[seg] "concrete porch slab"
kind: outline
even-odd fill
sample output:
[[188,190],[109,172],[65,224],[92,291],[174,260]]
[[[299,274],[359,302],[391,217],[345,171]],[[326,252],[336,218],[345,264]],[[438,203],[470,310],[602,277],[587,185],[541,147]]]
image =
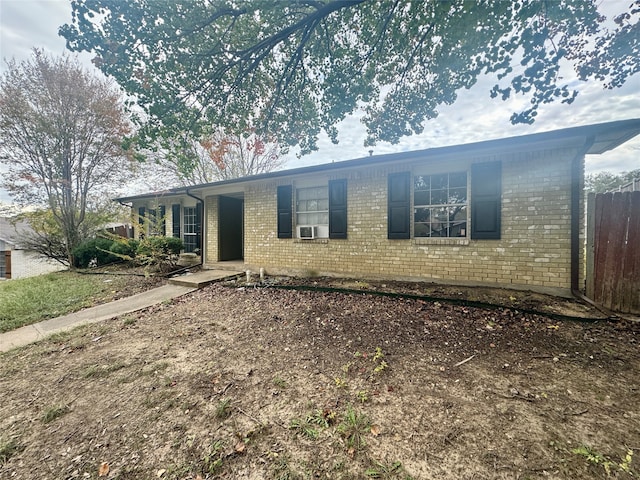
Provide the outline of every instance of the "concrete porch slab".
[[169,284],[179,285],[192,288],[202,288],[212,283],[223,280],[233,278],[244,275],[244,272],[240,271],[211,269],[213,270],[202,270],[196,273],[183,275],[169,279]]

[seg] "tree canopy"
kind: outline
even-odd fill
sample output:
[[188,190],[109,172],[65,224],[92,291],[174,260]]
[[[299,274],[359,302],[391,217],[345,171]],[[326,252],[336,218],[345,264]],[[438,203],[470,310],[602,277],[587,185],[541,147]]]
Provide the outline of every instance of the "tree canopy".
[[[284,162],[280,155],[280,151],[276,142],[271,142],[268,138],[256,134],[248,135],[226,134],[221,128],[200,140],[198,144],[194,145],[192,158],[195,167],[187,171],[198,172],[198,176],[194,176],[191,183],[207,183],[221,180],[225,180],[270,172],[282,166]],[[185,170],[182,178],[187,179]]]
[[636,169],[631,171],[624,171],[618,174],[605,171],[593,174],[590,174],[585,177],[585,190],[589,192],[598,193],[602,193],[616,191],[625,186],[631,183],[635,180],[640,180],[640,169]]
[[277,136],[280,145],[299,146],[303,154],[316,149],[318,135],[323,129],[333,141],[337,141],[336,124],[362,107],[370,145],[380,140],[396,143],[404,136],[422,132],[426,120],[437,117],[439,106],[455,103],[459,89],[472,87],[482,75],[494,75],[496,82],[489,95],[505,99],[517,94],[529,97],[531,106],[510,116],[513,123],[532,123],[541,105],[556,101],[572,103],[577,94],[573,80],[562,78],[561,65],[570,64],[579,80],[598,80],[607,88],[618,87],[640,69],[640,0],[630,0],[629,10],[616,17],[614,26],[606,29],[595,0],[446,1],[368,0],[196,0],[150,1],[73,0],[73,22],[59,28],[70,50],[94,52],[94,63],[135,98],[144,111],[142,136],[150,139],[169,138],[187,130],[197,138],[213,126],[237,133],[252,131]]
[[9,62],[9,69],[0,79],[0,161],[7,165],[9,171],[1,183],[18,203],[48,209],[48,217],[40,224],[48,226],[42,231],[59,233],[61,248],[65,251],[67,261],[71,264],[71,252],[86,236],[88,217],[94,218],[105,192],[113,191],[114,184],[126,174],[129,156],[123,148],[123,141],[130,132],[130,123],[124,111],[121,94],[109,81],[90,74],[71,56],[52,58],[35,49],[32,58],[21,63]]
[[283,166],[285,162],[277,141],[263,135],[253,134],[227,134],[221,127],[197,139],[190,139],[186,136],[173,142],[169,140],[162,142],[166,148],[159,147],[153,151],[147,151],[142,154],[158,166],[157,170],[141,163],[140,168],[148,181],[152,174],[156,178],[156,183],[164,188],[174,187],[177,179],[183,186],[208,183],[270,172]]

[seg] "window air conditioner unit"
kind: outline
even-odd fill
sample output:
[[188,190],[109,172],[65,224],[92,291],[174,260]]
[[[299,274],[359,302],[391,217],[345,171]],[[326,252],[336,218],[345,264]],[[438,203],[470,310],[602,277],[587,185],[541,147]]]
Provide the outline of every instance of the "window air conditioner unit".
[[303,239],[313,239],[317,238],[318,232],[317,233],[318,226],[306,226],[298,225],[297,228],[298,238]]

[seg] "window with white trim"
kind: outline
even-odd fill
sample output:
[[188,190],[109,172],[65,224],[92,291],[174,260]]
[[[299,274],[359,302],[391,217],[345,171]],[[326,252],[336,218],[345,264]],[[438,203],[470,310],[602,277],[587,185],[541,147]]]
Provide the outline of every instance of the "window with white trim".
[[414,214],[414,237],[467,237],[468,202],[467,195],[467,172],[455,172],[451,173],[428,175],[419,175],[414,177],[414,190],[413,194]]
[[329,194],[327,185],[322,187],[296,188],[296,226],[318,226],[317,233],[317,237],[322,238],[328,238],[329,216]]
[[184,251],[187,253],[195,252],[199,247],[198,242],[196,223],[197,224],[196,214],[197,216],[196,207],[184,207],[183,220],[183,235]]

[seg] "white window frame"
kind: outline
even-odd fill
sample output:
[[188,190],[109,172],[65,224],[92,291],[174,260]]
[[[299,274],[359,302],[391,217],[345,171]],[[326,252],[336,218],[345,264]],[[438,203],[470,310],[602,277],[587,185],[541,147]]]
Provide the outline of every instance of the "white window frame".
[[[446,172],[436,173],[414,174],[412,180],[412,200],[413,204],[412,227],[413,238],[421,239],[425,238],[456,239],[464,239],[469,238],[469,175],[466,169]],[[434,178],[446,176],[446,186],[440,188],[434,188],[433,182]],[[465,213],[464,218],[451,220],[451,210],[461,208]],[[427,177],[429,184],[422,189],[417,186],[418,179]],[[459,182],[451,182],[454,175],[465,175],[464,185]],[[433,235],[435,225],[444,225],[439,231],[445,231],[446,235]],[[461,194],[464,190],[464,201],[458,202],[452,202],[456,193]],[[446,221],[433,214],[438,211],[446,213]],[[427,215],[428,221],[418,221],[418,214]],[[418,233],[418,228],[425,228],[424,232]],[[434,186],[441,187],[442,184]]]
[[[185,252],[188,253],[192,253],[199,248],[197,241],[196,222],[197,218],[196,217],[197,213],[196,206],[183,206],[182,211],[182,234]],[[187,219],[192,219],[192,223],[188,223]],[[188,209],[191,213],[187,214]],[[191,247],[193,243],[193,249]]]
[[329,238],[329,191],[328,184],[324,185],[304,186],[296,187],[295,192],[295,214],[296,226],[317,226],[317,238]]

